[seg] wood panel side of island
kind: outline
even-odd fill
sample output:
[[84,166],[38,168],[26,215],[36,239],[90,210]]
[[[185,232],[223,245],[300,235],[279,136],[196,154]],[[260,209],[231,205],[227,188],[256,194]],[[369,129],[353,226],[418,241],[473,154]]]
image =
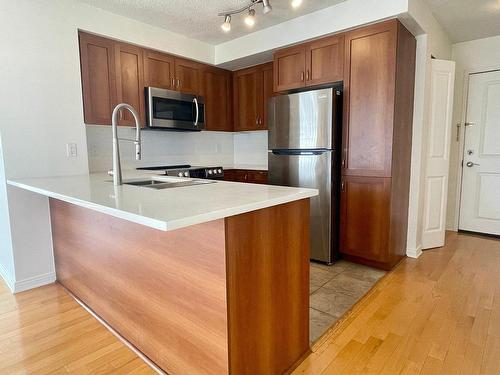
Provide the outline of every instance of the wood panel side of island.
[[228,348],[224,219],[218,220],[168,232],[157,230],[50,198],[50,205],[57,280],[128,341],[157,365],[169,374],[228,374]]
[[290,372],[310,350],[309,345],[309,261],[310,255],[309,198],[293,202],[226,218],[226,249],[228,304],[230,373],[240,375],[276,375]]
[[50,206],[57,280],[99,317],[161,369],[171,375],[190,374],[276,375],[287,373],[309,352],[309,198],[167,232],[154,229],[58,200],[50,199]]

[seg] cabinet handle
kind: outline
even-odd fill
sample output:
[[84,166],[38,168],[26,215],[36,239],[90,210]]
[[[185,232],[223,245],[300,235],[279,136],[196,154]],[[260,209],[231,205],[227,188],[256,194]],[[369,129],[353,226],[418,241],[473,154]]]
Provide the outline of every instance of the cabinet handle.
[[175,88],[175,78],[172,77],[171,80],[171,84],[172,88]]
[[344,192],[345,192],[345,182],[342,178],[341,185],[341,191]]
[[177,88],[181,87],[180,86],[180,79],[177,79]]
[[123,112],[120,108],[119,115],[119,119],[122,120],[123,120]]
[[304,73],[302,70],[301,74],[300,78],[301,76],[300,80],[303,81],[304,81]]
[[259,125],[259,116],[256,117],[256,123],[255,121],[256,125]]
[[308,69],[306,75],[306,80],[309,81],[310,77],[310,73]]

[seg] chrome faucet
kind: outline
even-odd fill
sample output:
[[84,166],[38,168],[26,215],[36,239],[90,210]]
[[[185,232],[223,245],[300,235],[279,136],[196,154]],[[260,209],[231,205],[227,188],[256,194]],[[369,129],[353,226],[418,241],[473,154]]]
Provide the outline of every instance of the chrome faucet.
[[[116,186],[122,185],[122,176],[119,147],[119,141],[125,141],[134,142],[136,152],[136,160],[141,160],[141,125],[137,111],[131,106],[125,103],[120,103],[114,109],[112,115],[112,128],[113,150],[113,169],[107,173],[113,176],[113,184]],[[136,129],[136,135],[135,139],[128,139],[118,138],[117,129],[119,113],[122,109],[126,109],[130,111],[134,117]]]

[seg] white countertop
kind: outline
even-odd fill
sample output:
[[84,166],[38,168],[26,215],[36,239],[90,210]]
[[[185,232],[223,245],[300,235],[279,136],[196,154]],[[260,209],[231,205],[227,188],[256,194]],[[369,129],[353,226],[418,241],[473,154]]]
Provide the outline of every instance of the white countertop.
[[[206,222],[318,195],[318,191],[314,189],[297,188],[219,181],[215,183],[158,190],[128,185],[114,187],[110,177],[105,174],[93,174],[88,175],[57,177],[13,179],[8,184],[37,193],[160,230],[167,231]],[[124,181],[149,178],[155,174],[146,172],[124,171]],[[164,181],[189,180],[177,178],[156,176]]]

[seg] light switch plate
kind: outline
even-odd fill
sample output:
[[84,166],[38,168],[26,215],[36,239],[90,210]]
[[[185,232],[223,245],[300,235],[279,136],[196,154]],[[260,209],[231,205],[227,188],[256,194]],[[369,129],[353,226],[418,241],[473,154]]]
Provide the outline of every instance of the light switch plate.
[[67,143],[67,157],[70,158],[77,157],[77,144],[75,143]]

